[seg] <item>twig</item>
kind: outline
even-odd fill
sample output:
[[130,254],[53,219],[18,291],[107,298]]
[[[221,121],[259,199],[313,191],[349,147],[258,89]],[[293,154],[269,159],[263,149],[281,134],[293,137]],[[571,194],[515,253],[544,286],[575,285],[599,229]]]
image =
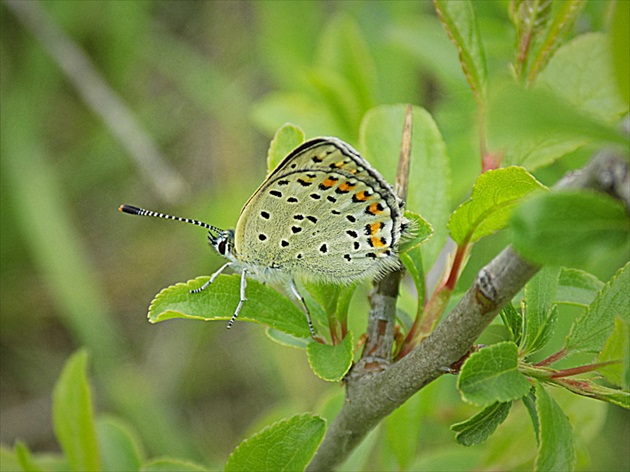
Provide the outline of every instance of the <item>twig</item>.
[[[349,375],[362,377],[365,373],[384,369],[391,361],[396,315],[396,303],[400,282],[404,274],[404,269],[400,269],[387,275],[375,283],[370,296],[371,309],[368,318],[367,337],[361,359],[351,371]],[[407,196],[410,162],[412,134],[412,108],[410,104],[407,109],[403,130],[400,154],[394,190],[400,200],[405,201]]]
[[[405,357],[385,370],[362,376],[348,376],[346,401],[341,411],[329,427],[323,442],[307,470],[312,471],[331,470],[344,461],[349,454],[378,423],[423,387],[450,370],[450,366],[461,358],[472,346],[474,342],[500,311],[536,273],[539,268],[525,261],[509,246],[479,272],[472,286],[443,322],[439,324],[433,333]],[[611,152],[600,152],[580,173],[573,173],[561,181],[564,187],[604,190],[628,204],[625,197],[628,180],[628,164],[625,159]]]
[[59,66],[93,112],[100,116],[105,124],[135,161],[137,166],[151,184],[156,195],[163,200],[171,203],[177,200],[186,190],[187,186],[180,174],[171,168],[152,140],[120,97],[111,89],[92,63],[86,53],[49,19],[37,1],[5,0],[5,4],[49,53],[53,59]]

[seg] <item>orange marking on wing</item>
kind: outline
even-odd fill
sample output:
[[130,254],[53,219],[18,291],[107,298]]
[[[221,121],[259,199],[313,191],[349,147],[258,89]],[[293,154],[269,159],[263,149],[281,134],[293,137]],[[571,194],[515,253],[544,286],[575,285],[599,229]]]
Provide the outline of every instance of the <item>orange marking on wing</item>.
[[329,177],[321,183],[321,186],[328,188],[334,187],[333,186],[336,184],[336,180],[334,180]]
[[375,235],[381,228],[382,227],[381,223],[374,223],[370,224],[370,233],[371,235]]
[[375,202],[368,206],[367,210],[366,211],[371,214],[373,215],[377,215],[383,211],[383,207],[382,206],[379,202]]
[[386,243],[384,239],[376,236],[372,236],[371,239],[371,243],[372,247],[382,247],[386,246]]
[[355,188],[356,186],[356,184],[349,184],[348,182],[344,182],[339,186],[339,190],[343,192],[347,192]]
[[372,196],[368,194],[367,194],[365,190],[360,191],[355,194],[355,199],[358,201],[366,201]]

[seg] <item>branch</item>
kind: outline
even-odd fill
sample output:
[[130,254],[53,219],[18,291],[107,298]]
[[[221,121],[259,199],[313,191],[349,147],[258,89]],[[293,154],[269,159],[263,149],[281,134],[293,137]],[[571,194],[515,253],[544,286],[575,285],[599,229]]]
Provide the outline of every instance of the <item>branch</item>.
[[[461,300],[441,324],[421,344],[405,357],[384,371],[367,373],[362,376],[348,375],[346,401],[341,411],[329,427],[323,442],[307,470],[311,471],[330,470],[344,461],[349,454],[376,425],[418,391],[448,371],[449,367],[465,355],[478,337],[501,310],[537,272],[540,268],[525,261],[509,246],[479,272],[473,284]],[[601,151],[582,171],[571,173],[559,182],[558,188],[589,188],[609,193],[628,204],[628,164],[625,159],[610,151]]]

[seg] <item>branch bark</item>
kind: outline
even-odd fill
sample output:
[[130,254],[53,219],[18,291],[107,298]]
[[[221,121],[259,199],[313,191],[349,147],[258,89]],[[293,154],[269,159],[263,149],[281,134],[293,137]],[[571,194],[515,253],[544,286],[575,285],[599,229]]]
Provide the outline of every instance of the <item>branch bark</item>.
[[[418,391],[448,371],[450,366],[462,358],[472,346],[474,342],[500,311],[540,269],[523,259],[509,246],[479,272],[472,286],[443,322],[438,325],[431,335],[405,357],[385,370],[370,372],[364,370],[360,376],[350,374],[347,378],[346,401],[341,411],[329,427],[323,442],[307,470],[311,471],[331,470],[344,461],[349,454],[376,425]],[[602,151],[581,171],[571,173],[561,180],[557,188],[588,188],[609,193],[629,205],[628,197],[629,177],[627,160],[612,151]]]

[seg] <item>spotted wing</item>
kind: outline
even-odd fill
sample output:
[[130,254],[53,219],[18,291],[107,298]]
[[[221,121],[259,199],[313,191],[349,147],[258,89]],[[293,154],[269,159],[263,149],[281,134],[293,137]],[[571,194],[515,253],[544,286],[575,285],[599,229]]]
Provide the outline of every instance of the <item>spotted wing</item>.
[[263,276],[273,277],[275,271],[295,277],[324,281],[350,282],[360,279],[372,278],[399,267],[396,252],[401,233],[402,215],[401,205],[387,182],[349,145],[335,138],[316,138],[303,144],[287,156],[268,177],[243,208],[235,233],[235,249],[241,261]]

